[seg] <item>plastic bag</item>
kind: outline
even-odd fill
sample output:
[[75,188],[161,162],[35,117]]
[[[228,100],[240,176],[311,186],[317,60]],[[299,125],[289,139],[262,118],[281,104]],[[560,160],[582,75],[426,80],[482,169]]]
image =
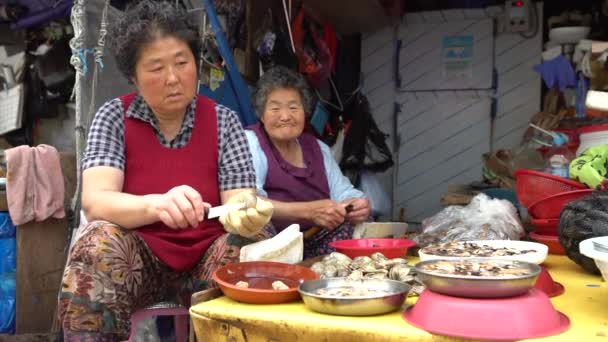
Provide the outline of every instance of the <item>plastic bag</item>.
[[4,274],[0,274],[0,334],[15,334],[15,323],[16,301],[16,277],[15,273],[6,273]]
[[608,192],[604,191],[594,191],[590,196],[568,203],[561,212],[558,228],[558,235],[560,244],[562,245],[567,256],[573,261],[582,267],[588,272],[596,274],[601,274],[594,260],[582,254],[579,247],[580,242],[595,237],[608,236]]
[[144,319],[138,322],[136,329],[136,334],[133,340],[135,342],[161,342],[161,339],[158,333],[157,324],[157,316],[153,316]]
[[483,240],[517,240],[524,235],[524,230],[519,220],[516,208],[508,200],[492,199],[484,194],[479,194],[473,198],[470,204],[464,207],[460,206],[449,206],[434,216],[422,221],[422,227],[423,233],[416,237],[414,239],[421,248],[430,244],[454,241]]
[[0,274],[10,272],[15,272],[16,268],[16,238],[7,238],[5,239],[0,239]]
[[608,145],[599,145],[587,149],[577,158],[570,163],[569,173],[571,178],[586,185],[591,188],[596,188],[604,181],[608,173],[606,165],[608,162]]
[[16,236],[16,230],[14,225],[10,217],[8,212],[0,212],[0,238],[12,238]]
[[305,76],[307,80],[313,87],[318,89],[323,81],[329,78],[332,68],[332,59],[331,52],[326,43],[318,32],[312,26],[310,22],[306,17],[303,6],[302,8],[292,23],[293,41],[295,48],[298,61],[298,70]]
[[391,201],[389,196],[373,173],[366,171],[361,172],[360,188],[365,194],[370,201],[372,212],[372,216],[382,216],[391,214]]

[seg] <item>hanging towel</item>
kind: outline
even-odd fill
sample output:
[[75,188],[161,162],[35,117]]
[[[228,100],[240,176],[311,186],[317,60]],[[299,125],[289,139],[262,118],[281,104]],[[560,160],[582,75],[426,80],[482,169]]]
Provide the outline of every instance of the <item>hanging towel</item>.
[[54,147],[47,145],[41,145],[34,147],[23,145],[5,151],[7,166],[7,181],[6,188],[8,205],[10,217],[17,226],[28,222],[32,220],[41,221],[50,217],[57,218],[65,218],[64,205],[64,180],[60,165],[59,154]]

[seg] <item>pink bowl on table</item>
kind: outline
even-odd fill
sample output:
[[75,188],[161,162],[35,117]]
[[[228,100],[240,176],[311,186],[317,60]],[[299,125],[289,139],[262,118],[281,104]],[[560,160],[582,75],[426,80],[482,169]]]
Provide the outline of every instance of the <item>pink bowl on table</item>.
[[388,258],[404,258],[409,248],[416,246],[415,242],[411,240],[405,239],[375,238],[368,238],[364,239],[341,240],[332,242],[329,245],[334,248],[339,252],[344,254],[352,258],[359,256],[369,256],[374,253],[379,252]]
[[404,319],[412,325],[432,333],[449,336],[473,339],[494,340],[516,340],[549,336],[558,334],[567,330],[571,326],[568,317],[556,311],[546,294],[536,289],[531,289],[528,293],[519,296],[496,299],[475,299],[454,297],[440,294],[427,290],[421,294],[416,304],[406,310],[403,315]]

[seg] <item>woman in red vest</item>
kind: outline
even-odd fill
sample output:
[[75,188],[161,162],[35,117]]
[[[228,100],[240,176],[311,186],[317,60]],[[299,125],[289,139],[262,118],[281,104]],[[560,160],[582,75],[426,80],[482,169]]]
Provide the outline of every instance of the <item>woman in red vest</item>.
[[[188,20],[186,12],[164,2],[142,1],[125,13],[111,32],[111,46],[121,72],[134,84],[137,92],[107,102],[97,112],[90,128],[83,164],[82,206],[89,223],[81,232],[71,251],[64,274],[59,306],[66,341],[106,341],[125,340],[130,332],[129,319],[134,310],[171,298],[188,305],[191,293],[212,286],[210,275],[218,266],[238,260],[241,246],[271,235],[264,229],[272,214],[272,203],[255,197],[255,175],[244,132],[237,116],[233,111],[197,94],[197,60],[201,49],[198,28]],[[205,219],[205,209],[222,203],[246,203],[246,208],[233,211],[217,219]]]

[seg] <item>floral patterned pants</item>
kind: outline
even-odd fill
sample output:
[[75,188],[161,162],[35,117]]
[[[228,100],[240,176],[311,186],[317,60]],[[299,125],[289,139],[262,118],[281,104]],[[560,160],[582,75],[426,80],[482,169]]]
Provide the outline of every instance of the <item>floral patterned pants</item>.
[[[184,305],[189,305],[191,293],[216,286],[211,279],[212,273],[218,268],[226,264],[239,261],[240,248],[254,241],[236,235],[224,234],[215,241],[198,264],[190,271],[179,273],[174,271],[157,259],[140,236],[134,232],[104,221],[94,221],[87,225],[72,248],[64,273],[61,292],[59,296],[59,313],[66,341],[110,341],[127,340],[130,330],[130,316],[136,310],[161,301],[173,300]],[[273,235],[270,226],[253,240],[263,239]]]
[[352,239],[354,229],[354,225],[349,222],[345,222],[345,223],[332,230],[323,230],[318,233],[309,240],[304,240],[304,259],[314,258],[315,257],[328,254],[335,251],[335,249],[329,246],[329,243],[340,240]]

